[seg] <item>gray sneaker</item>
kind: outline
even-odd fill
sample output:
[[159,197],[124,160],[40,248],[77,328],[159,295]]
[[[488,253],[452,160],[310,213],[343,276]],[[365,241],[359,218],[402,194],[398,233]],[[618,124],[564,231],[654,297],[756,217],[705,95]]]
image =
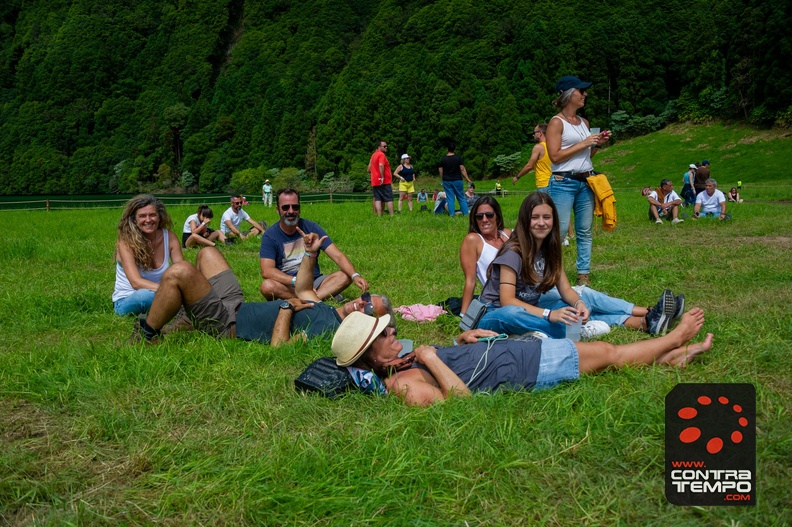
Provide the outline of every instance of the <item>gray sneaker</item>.
[[669,327],[675,323],[684,313],[685,301],[685,297],[683,293],[675,297],[675,311],[673,317],[669,323]]
[[677,310],[677,305],[673,294],[669,289],[665,289],[662,294],[656,305],[650,309],[646,317],[647,332],[654,335],[662,334],[666,332]]

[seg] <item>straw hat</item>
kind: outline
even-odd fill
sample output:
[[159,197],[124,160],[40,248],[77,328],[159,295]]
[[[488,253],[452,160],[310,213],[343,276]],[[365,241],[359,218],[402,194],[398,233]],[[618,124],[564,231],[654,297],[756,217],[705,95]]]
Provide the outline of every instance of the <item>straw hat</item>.
[[340,366],[348,366],[355,363],[376,338],[389,324],[391,320],[391,316],[387,314],[379,318],[375,318],[356,311],[345,317],[335,335],[331,346],[336,359],[336,363]]

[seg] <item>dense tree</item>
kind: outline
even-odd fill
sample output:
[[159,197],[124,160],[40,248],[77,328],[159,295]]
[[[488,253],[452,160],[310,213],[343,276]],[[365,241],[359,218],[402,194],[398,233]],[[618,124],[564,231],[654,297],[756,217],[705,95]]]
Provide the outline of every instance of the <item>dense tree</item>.
[[575,73],[595,83],[585,113],[594,126],[612,126],[624,135],[645,133],[675,119],[741,119],[762,125],[792,122],[792,72],[790,68],[792,5],[782,0],[631,0],[593,4],[577,0],[560,4],[549,0],[404,0],[324,0],[247,2],[243,0],[109,0],[100,4],[89,0],[7,0],[0,5],[0,193],[63,193],[130,192],[176,186],[223,192],[233,185],[255,186],[252,180],[273,168],[296,167],[286,175],[304,185],[320,185],[322,178],[365,187],[365,167],[376,140],[389,140],[392,164],[407,150],[420,171],[433,173],[447,141],[454,140],[476,178],[496,174],[496,157],[511,155],[530,140],[533,125],[552,116],[552,86],[559,76]]

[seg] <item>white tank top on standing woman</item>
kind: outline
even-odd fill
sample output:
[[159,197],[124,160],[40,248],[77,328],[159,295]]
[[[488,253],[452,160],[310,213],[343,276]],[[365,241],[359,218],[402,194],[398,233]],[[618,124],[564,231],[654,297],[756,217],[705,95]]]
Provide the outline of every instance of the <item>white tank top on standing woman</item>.
[[[561,150],[567,149],[583,141],[591,134],[585,122],[580,118],[580,124],[576,125],[571,124],[557,115],[552,118],[561,120],[563,127],[561,145]],[[558,164],[552,162],[552,172],[581,172],[593,170],[590,154],[590,148],[585,148],[570,158]]]

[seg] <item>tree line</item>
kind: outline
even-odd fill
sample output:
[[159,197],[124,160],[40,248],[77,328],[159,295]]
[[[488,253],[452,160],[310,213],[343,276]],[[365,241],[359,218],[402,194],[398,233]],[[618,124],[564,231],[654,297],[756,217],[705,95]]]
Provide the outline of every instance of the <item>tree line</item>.
[[190,0],[172,1],[6,0],[0,8],[0,194],[77,194],[148,191],[253,192],[266,177],[306,188],[329,186],[363,189],[367,185],[366,165],[378,139],[389,141],[392,164],[408,151],[420,172],[433,173],[447,141],[453,139],[474,178],[499,174],[499,159],[524,149],[534,125],[552,116],[553,83],[562,75],[575,74],[594,83],[584,113],[594,126],[614,129],[617,139],[650,132],[674,121],[743,120],[759,126],[790,126],[792,119],[792,69],[788,67],[790,4],[781,0],[632,0],[600,2],[529,0],[419,0],[366,2],[362,0]]

